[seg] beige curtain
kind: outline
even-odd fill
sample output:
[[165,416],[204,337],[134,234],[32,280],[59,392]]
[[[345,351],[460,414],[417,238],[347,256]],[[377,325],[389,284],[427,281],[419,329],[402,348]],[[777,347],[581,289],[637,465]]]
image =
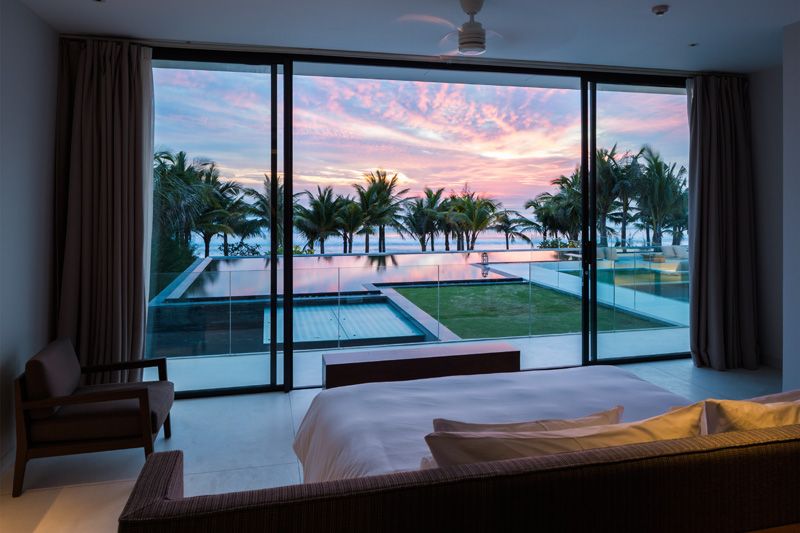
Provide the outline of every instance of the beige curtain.
[[690,80],[688,85],[690,124],[690,269],[690,337],[692,356],[696,365],[720,370],[738,368],[758,369],[759,359],[757,329],[754,212],[753,202],[754,188],[751,149],[750,114],[747,80],[739,77],[700,76]]
[[[56,199],[57,334],[72,339],[82,364],[103,364],[140,359],[143,355],[149,254],[150,190],[152,167],[152,96],[151,49],[134,44],[114,41],[64,39],[61,43],[57,128]],[[97,381],[126,381],[138,379],[140,372],[104,374]]]

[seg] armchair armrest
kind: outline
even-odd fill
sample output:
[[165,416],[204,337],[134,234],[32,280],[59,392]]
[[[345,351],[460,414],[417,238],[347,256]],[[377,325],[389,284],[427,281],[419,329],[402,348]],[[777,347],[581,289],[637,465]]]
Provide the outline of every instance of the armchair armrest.
[[147,387],[135,388],[137,389],[111,390],[93,392],[59,397],[55,397],[39,400],[26,400],[22,402],[21,407],[24,410],[30,410],[63,406],[131,399],[138,399],[140,408],[144,405],[149,409],[149,401]]
[[140,473],[133,489],[119,518],[120,531],[133,530],[146,530],[150,519],[154,519],[153,512],[158,504],[167,500],[179,500],[183,498],[184,494],[183,478],[184,474],[183,459],[183,451],[178,450],[151,454],[147,459]]
[[167,372],[166,357],[152,359],[144,359],[137,361],[122,362],[104,365],[95,365],[82,367],[81,372],[85,374],[123,370],[135,369],[140,368],[157,367],[158,371],[159,381],[167,381]]

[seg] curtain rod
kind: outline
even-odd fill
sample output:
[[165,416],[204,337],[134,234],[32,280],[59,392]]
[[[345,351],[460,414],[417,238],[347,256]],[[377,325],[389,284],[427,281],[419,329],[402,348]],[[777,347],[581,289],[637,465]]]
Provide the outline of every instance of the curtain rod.
[[109,36],[61,34],[60,38],[78,40],[101,40],[133,43],[153,47],[233,52],[316,56],[324,58],[333,57],[357,60],[359,59],[397,61],[412,61],[432,64],[469,65],[480,65],[484,66],[572,71],[580,71],[619,74],[633,74],[658,76],[693,77],[702,74],[747,77],[742,73],[704,71],[690,71],[584,64],[576,63],[533,61],[523,60],[462,58],[455,56],[434,56],[355,51],[283,47],[260,45],[228,44],[209,42],[148,39],[143,39]]

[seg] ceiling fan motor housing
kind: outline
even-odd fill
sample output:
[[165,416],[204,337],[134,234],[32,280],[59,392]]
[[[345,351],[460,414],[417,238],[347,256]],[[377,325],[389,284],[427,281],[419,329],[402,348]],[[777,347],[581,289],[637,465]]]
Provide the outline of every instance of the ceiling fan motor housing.
[[485,31],[481,23],[473,21],[463,23],[458,33],[459,53],[466,55],[478,55],[485,52],[486,36]]

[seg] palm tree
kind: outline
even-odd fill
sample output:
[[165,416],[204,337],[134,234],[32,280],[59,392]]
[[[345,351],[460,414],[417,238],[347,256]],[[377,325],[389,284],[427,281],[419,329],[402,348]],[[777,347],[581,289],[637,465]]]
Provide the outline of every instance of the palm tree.
[[566,236],[568,240],[575,241],[580,239],[582,208],[580,168],[576,168],[570,176],[561,176],[550,182],[559,188],[556,193],[545,192],[538,195],[534,200],[526,202],[526,208],[533,208],[535,216],[542,228],[543,238],[548,232],[555,237],[560,233]]
[[348,196],[339,198],[340,206],[336,219],[343,242],[343,253],[352,253],[354,235],[362,231],[364,227],[364,213],[359,203]]
[[308,198],[309,204],[308,208],[300,204],[295,206],[295,217],[294,221],[295,227],[307,240],[307,247],[312,248],[315,241],[319,241],[321,254],[325,254],[325,240],[329,237],[338,233],[339,227],[337,220],[341,206],[341,198],[334,195],[332,187],[328,186],[324,188],[317,186],[317,194],[315,195],[305,190],[303,194]]
[[465,187],[459,198],[459,209],[463,213],[464,219],[463,225],[464,237],[467,250],[474,250],[475,244],[479,235],[493,224],[494,220],[495,214],[499,206],[499,202],[476,194]]
[[495,218],[494,222],[489,228],[504,234],[505,240],[506,250],[510,250],[510,244],[519,239],[529,244],[531,240],[524,232],[526,228],[530,228],[533,222],[521,216],[518,212],[510,210],[502,210],[495,214]]
[[662,244],[662,236],[671,215],[677,210],[681,209],[683,200],[680,191],[680,185],[685,183],[686,169],[682,167],[678,168],[676,163],[668,164],[650,146],[645,146],[643,150],[645,165],[644,173],[637,182],[637,202],[641,212],[646,214],[646,221],[652,228],[652,244],[658,246]]
[[233,199],[241,193],[241,188],[237,183],[229,181],[223,181],[220,177],[218,170],[213,162],[200,163],[201,169],[199,174],[202,203],[202,207],[194,222],[193,231],[203,239],[205,257],[210,256],[210,241],[216,234],[228,235],[236,233],[230,223],[234,215],[228,210],[231,206]]
[[356,192],[356,200],[362,212],[362,227],[359,233],[365,235],[365,253],[369,255],[370,249],[370,235],[373,235],[376,224],[382,215],[380,212],[375,188],[366,188],[359,184],[354,185]]
[[639,161],[642,152],[641,150],[633,155],[626,154],[623,162],[619,163],[619,170],[614,190],[617,197],[617,211],[610,213],[609,217],[612,221],[620,226],[620,242],[623,247],[628,244],[627,228],[629,223],[635,218],[634,210],[635,206],[634,202],[636,190],[636,185],[641,176],[642,170]]
[[432,222],[424,198],[414,198],[406,202],[404,211],[399,218],[398,230],[403,238],[406,234],[418,241],[422,252],[427,251],[427,240],[432,226]]
[[531,221],[535,230],[541,233],[543,239],[546,240],[549,234],[555,236],[557,233],[557,222],[553,202],[549,201],[551,196],[549,193],[542,193],[534,199],[526,201],[524,207],[527,209],[532,209],[534,216],[538,222]]
[[439,213],[439,219],[438,226],[444,237],[445,250],[449,252],[451,248],[450,241],[451,234],[457,239],[457,250],[463,249],[458,244],[464,240],[457,237],[461,234],[461,229],[465,221],[463,213],[458,210],[458,204],[457,200],[451,196],[443,201]]
[[276,215],[273,220],[271,209],[272,201],[272,184],[270,175],[264,174],[263,193],[253,189],[248,189],[244,192],[253,201],[250,205],[251,218],[248,218],[250,226],[241,227],[237,233],[244,238],[259,235],[266,235],[273,231],[277,233],[279,251],[283,246],[284,186],[280,177],[276,177],[277,184]]
[[688,193],[685,180],[676,180],[674,183],[675,191],[674,193],[678,198],[674,205],[674,209],[667,218],[665,225],[670,231],[672,235],[672,245],[681,245],[685,234],[688,229]]
[[607,247],[609,230],[608,223],[609,216],[618,205],[618,194],[617,187],[620,172],[618,163],[616,159],[616,144],[610,150],[601,148],[597,149],[595,158],[596,170],[596,205],[597,227],[599,235],[598,247]]
[[223,224],[232,230],[229,232],[223,232],[223,256],[230,256],[229,235],[237,235],[242,243],[245,238],[258,234],[257,225],[257,220],[252,218],[252,206],[245,201],[246,191],[242,191],[234,196],[230,195],[223,196],[222,201],[224,214],[223,219]]
[[385,227],[399,227],[399,222],[398,218],[402,210],[404,202],[403,196],[408,193],[408,189],[398,190],[399,182],[397,174],[388,179],[386,170],[377,170],[363,174],[366,181],[366,187],[360,184],[354,185],[359,193],[361,188],[370,193],[368,196],[375,204],[368,210],[374,223],[378,228],[378,239],[379,253],[384,253],[386,249],[385,240]]
[[440,222],[442,213],[444,209],[442,199],[444,188],[440,188],[435,191],[427,187],[423,189],[424,196],[423,199],[426,212],[429,219],[428,224],[431,251],[435,251],[435,235],[441,228]]
[[188,246],[190,241],[190,235],[195,219],[200,213],[203,202],[200,184],[200,169],[188,161],[187,153],[182,151],[173,154],[167,150],[154,154],[154,203],[153,207],[154,219],[154,229]]

